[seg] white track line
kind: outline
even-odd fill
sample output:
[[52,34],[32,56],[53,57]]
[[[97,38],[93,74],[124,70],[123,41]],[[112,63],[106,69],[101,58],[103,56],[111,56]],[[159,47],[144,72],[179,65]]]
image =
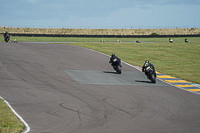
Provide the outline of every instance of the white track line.
[[0,96],[1,99],[5,101],[4,102],[8,105],[6,106],[9,106],[12,111],[20,120],[21,122],[22,120],[22,122],[25,126],[27,128],[23,129],[25,130],[20,133],[28,133],[30,131],[30,127],[29,126],[23,119],[11,106],[4,98]]

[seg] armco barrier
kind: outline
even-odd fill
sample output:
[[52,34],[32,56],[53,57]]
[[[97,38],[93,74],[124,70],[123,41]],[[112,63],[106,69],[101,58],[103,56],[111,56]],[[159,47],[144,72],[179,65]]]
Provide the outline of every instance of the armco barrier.
[[[168,37],[200,37],[200,34],[190,35],[74,35],[64,34],[66,35],[62,34],[22,34],[14,33],[10,33],[11,36],[19,36],[34,37],[89,37],[104,38],[152,38],[157,37],[155,38]],[[2,35],[5,33],[0,33],[0,35]]]

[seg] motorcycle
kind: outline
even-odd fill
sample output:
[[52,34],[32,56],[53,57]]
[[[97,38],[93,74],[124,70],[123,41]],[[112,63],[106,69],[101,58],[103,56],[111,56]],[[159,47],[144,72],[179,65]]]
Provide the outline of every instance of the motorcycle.
[[140,40],[136,40],[136,43],[140,43],[141,41]]
[[[118,59],[114,59],[111,65],[112,65],[114,70],[119,74],[123,73],[121,71],[120,60]],[[111,63],[111,62],[110,61],[110,63]]]
[[16,39],[12,42],[14,43],[18,43],[18,41]]
[[173,41],[170,37],[169,39],[169,42],[172,43],[173,43]]
[[10,39],[9,33],[8,35],[7,33],[5,39],[4,37],[5,42],[8,42]]
[[156,74],[154,66],[152,64],[152,68],[151,66],[149,72],[148,70],[147,78],[151,80],[152,83],[156,83]]

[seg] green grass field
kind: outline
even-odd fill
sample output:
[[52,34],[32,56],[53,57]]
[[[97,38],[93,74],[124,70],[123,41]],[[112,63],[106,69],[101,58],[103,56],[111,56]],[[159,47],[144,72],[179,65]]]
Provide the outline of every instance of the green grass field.
[[[120,58],[124,61],[130,64],[137,66],[142,66],[145,60],[148,60],[155,65],[157,71],[162,72],[160,73],[166,74],[189,81],[200,84],[200,37],[188,37],[189,42],[187,43],[183,42],[185,38],[172,38],[174,41],[174,43],[168,43],[169,38],[81,38],[63,37],[10,37],[12,42],[15,38],[20,42],[26,41],[35,42],[75,42],[73,43],[66,43],[66,44],[79,46],[84,47],[91,49],[110,55],[114,53]],[[13,123],[13,117],[4,119],[1,119],[5,117],[4,113],[11,111],[5,107],[0,109],[0,132],[10,132],[8,131],[14,132],[16,126]],[[143,42],[153,42],[151,43],[135,43],[136,39],[140,39]],[[0,42],[3,42],[3,36],[0,36]],[[118,43],[116,42],[118,39],[122,41],[122,43]],[[101,43],[100,40],[105,40],[105,43]],[[18,126],[21,131],[24,127]],[[0,106],[4,106],[1,101]],[[21,124],[19,121],[19,125]],[[5,127],[5,123],[7,123]],[[133,43],[126,43],[131,42]]]

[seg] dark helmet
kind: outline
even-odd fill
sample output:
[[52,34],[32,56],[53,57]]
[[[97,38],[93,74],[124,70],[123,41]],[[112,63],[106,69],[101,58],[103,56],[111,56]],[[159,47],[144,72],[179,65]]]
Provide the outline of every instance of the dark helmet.
[[116,56],[114,55],[116,54],[112,54],[112,57]]
[[148,59],[147,61],[146,59],[145,63],[149,63]]

